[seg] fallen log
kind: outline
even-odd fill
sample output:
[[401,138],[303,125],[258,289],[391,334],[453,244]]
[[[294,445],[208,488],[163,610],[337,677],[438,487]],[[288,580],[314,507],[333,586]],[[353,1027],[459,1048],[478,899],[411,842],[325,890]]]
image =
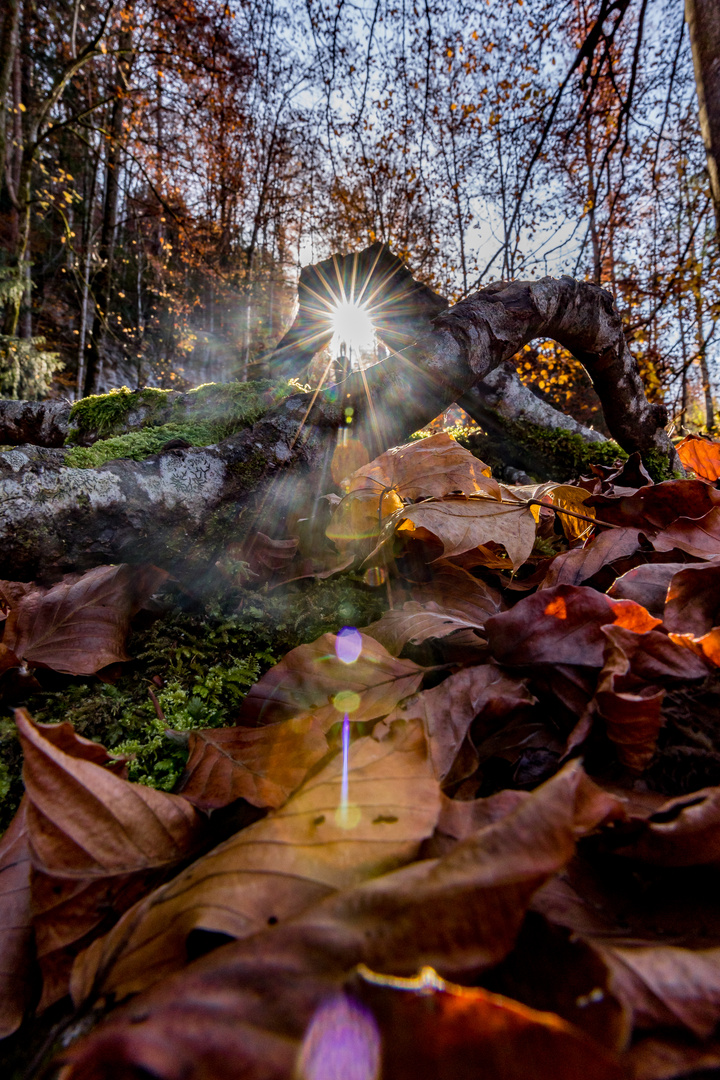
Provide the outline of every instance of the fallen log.
[[542,337],[558,340],[583,359],[600,394],[611,431],[626,451],[658,456],[672,467],[678,467],[675,452],[662,426],[663,411],[648,402],[609,296],[603,289],[566,278],[494,285],[435,317],[431,328],[414,342],[369,369],[353,373],[343,384],[317,393],[293,394],[248,428],[212,446],[165,450],[141,461],[117,460],[91,470],[67,466],[67,450],[23,447],[0,454],[0,577],[28,578],[48,576],[105,563],[149,561],[193,577],[215,562],[230,534],[235,540],[259,530],[274,536],[282,533],[286,516],[332,488],[330,466],[338,432],[351,419],[353,435],[364,442],[370,457],[401,441],[466,394],[532,339]]

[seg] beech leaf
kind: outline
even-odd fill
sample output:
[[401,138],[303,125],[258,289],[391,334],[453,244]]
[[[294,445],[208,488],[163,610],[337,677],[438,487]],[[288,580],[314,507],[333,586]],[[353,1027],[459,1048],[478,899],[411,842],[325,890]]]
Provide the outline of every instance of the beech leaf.
[[103,747],[76,736],[69,725],[37,725],[24,710],[16,710],[16,721],[24,756],[23,776],[27,802],[27,829],[33,870],[32,883],[33,925],[44,983],[41,1007],[45,1007],[67,992],[68,975],[75,955],[88,941],[90,935],[105,930],[158,879],[159,875],[182,860],[197,846],[202,834],[202,821],[195,809],[183,798],[131,783],[110,771],[125,764],[109,758]]
[[713,483],[720,478],[720,443],[706,439],[696,435],[688,435],[676,445],[676,450],[684,467],[691,470],[698,476]]
[[414,692],[421,682],[425,669],[409,660],[395,658],[374,638],[356,631],[359,650],[357,659],[348,663],[338,656],[338,638],[332,634],[325,634],[312,643],[292,650],[251,688],[244,700],[237,721],[249,725],[285,720],[313,711],[325,730],[343,717],[349,694],[355,695],[350,712],[352,720],[370,720],[388,714],[401,699]]
[[202,810],[216,809],[242,797],[257,807],[280,807],[302,782],[311,767],[323,757],[329,748],[325,736],[315,728],[312,718],[305,716],[256,728],[236,727],[193,731],[189,736],[189,759],[176,791]]
[[373,491],[393,491],[401,497],[410,500],[429,496],[440,498],[452,492],[461,492],[466,495],[485,493],[497,500],[501,499],[500,484],[491,477],[490,468],[461,446],[447,433],[441,432],[434,435],[392,448],[355,472],[350,478],[350,491],[369,489]]
[[522,599],[509,611],[498,614],[487,620],[485,630],[493,656],[503,664],[525,665],[538,664],[602,667],[605,639],[601,628],[608,624],[618,624],[641,634],[657,625],[661,621],[651,617],[645,609],[632,601],[616,601],[586,586],[559,585]]
[[364,736],[350,746],[348,781],[350,804],[344,816],[341,805],[342,761],[338,754],[281,808],[230,838],[130,910],[104,939],[96,942],[76,964],[71,989],[76,1000],[85,999],[98,978],[104,991],[123,997],[167,975],[185,963],[187,936],[196,928],[241,938],[288,918],[335,891],[415,857],[421,841],[433,832],[439,811],[439,787],[434,778],[421,725],[416,723],[393,733],[382,742]]
[[382,542],[403,522],[411,522],[414,527],[425,529],[443,543],[443,555],[447,558],[459,555],[491,542],[503,545],[514,569],[518,569],[528,558],[534,545],[536,533],[536,521],[530,508],[521,503],[503,502],[478,497],[465,499],[448,498],[441,501],[432,499],[402,508],[388,518],[381,534]]
[[124,648],[131,617],[168,576],[166,572],[152,566],[135,567],[123,565],[98,567],[82,575],[69,575],[49,589],[39,585],[24,586],[21,591],[13,588],[16,583],[0,582],[0,589],[10,598],[11,608],[5,624],[3,645],[27,662],[46,666],[58,671],[76,675],[91,674],[112,663],[129,659]]

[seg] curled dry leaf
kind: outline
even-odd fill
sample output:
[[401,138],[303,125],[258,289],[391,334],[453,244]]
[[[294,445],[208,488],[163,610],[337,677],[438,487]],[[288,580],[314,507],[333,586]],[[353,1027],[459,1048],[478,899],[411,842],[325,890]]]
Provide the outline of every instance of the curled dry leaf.
[[224,550],[223,557],[246,563],[252,573],[263,580],[271,578],[276,572],[285,570],[295,557],[299,542],[297,537],[278,540],[258,531],[250,536],[242,543],[228,544]]
[[289,719],[313,711],[324,730],[343,717],[344,710],[350,712],[353,720],[363,721],[378,718],[390,712],[401,699],[414,692],[420,684],[425,669],[409,660],[395,658],[378,642],[365,634],[359,634],[361,649],[355,662],[347,663],[338,657],[336,635],[325,634],[312,643],[292,650],[251,688],[244,700],[237,721],[251,726]]
[[633,772],[641,773],[651,761],[654,754],[661,723],[661,706],[665,691],[644,683],[631,673],[631,660],[623,650],[621,642],[609,638],[609,646],[606,652],[604,666],[601,672],[595,698],[599,712],[605,722],[606,733],[615,746],[620,763]]
[[706,439],[696,435],[688,435],[676,446],[676,450],[684,467],[693,471],[697,476],[713,483],[720,478],[720,443]]
[[426,530],[443,543],[443,557],[457,556],[491,542],[501,544],[505,549],[514,569],[518,569],[530,556],[535,541],[536,521],[530,508],[521,503],[499,502],[493,499],[477,497],[464,499],[448,498],[441,500],[432,499],[402,508],[388,518],[383,527],[381,538],[382,543],[404,522],[410,522],[413,528]]
[[[589,492],[575,485],[566,484],[554,485],[542,501],[551,503],[560,510],[564,509],[591,518],[595,517],[594,507],[586,505],[590,496]],[[587,533],[591,527],[590,523],[579,518],[567,514],[557,513],[566,538],[571,541],[575,540]]]
[[720,559],[709,563],[679,567],[671,580],[668,590],[664,620],[668,630],[701,637],[720,624]]
[[418,694],[388,717],[387,724],[397,715],[407,719],[420,719],[426,732],[436,777],[441,781],[448,775],[472,722],[477,718],[483,721],[483,734],[489,734],[514,710],[532,705],[536,700],[523,682],[508,675],[492,664],[484,664],[464,669],[451,675],[436,687]]
[[615,580],[607,594],[614,599],[624,599],[631,600],[643,606],[655,617],[664,618],[666,598],[669,585],[676,573],[687,565],[685,563],[647,563],[633,568]]
[[638,946],[617,946],[606,944],[598,946],[613,974],[614,991],[624,1002],[633,1015],[635,1025],[641,1028],[684,1027],[701,1039],[712,1035],[720,1019],[720,948],[693,950],[664,945]]
[[720,666],[720,627],[716,627],[700,637],[689,634],[670,633],[669,636],[673,643],[690,651],[689,652],[715,666]]
[[412,724],[379,742],[367,736],[350,745],[348,779],[350,806],[342,811],[342,756],[336,756],[279,810],[230,838],[131,909],[106,938],[95,943],[77,962],[71,988],[76,1001],[85,999],[93,988],[122,997],[159,979],[186,963],[186,939],[193,930],[201,929],[242,938],[290,917],[334,891],[414,857],[422,840],[433,832],[439,810],[439,787],[433,776],[421,724]]
[[[411,975],[428,963],[447,976],[476,973],[498,962],[512,948],[533,891],[566,863],[574,850],[579,818],[597,825],[607,816],[609,804],[585,800],[586,779],[577,761],[527,797],[515,810],[467,839],[444,857],[416,863],[331,896],[288,923],[219,949],[171,977],[110,1017],[109,1021],[70,1050],[67,1080],[102,1080],[108,1067],[149,1068],[159,1080],[171,1080],[178,1076],[235,1080],[240,1062],[246,1076],[289,1078],[296,1056],[294,1048],[278,1065],[278,1035],[297,1040],[322,1001],[336,994],[346,974],[358,963],[398,975]],[[225,1054],[229,1046],[236,1054],[229,1063]],[[520,1080],[532,1072],[517,1073]]]
[[480,1072],[488,1080],[574,1080],[581,1075],[589,1080],[619,1080],[625,1074],[616,1058],[596,1041],[555,1014],[537,1011],[506,997],[479,988],[454,985],[439,978],[431,968],[426,968],[413,980],[377,975],[362,965],[351,988],[376,1017],[383,1040],[383,1075],[398,1080],[436,1080],[440,1077],[451,1077],[455,1080],[476,1080]]
[[656,551],[671,551],[678,549],[699,559],[710,560],[717,558],[720,547],[720,506],[716,506],[700,519],[681,517],[652,537],[652,543]]
[[377,640],[393,655],[398,655],[408,642],[418,644],[432,637],[442,638],[460,629],[482,629],[486,618],[502,609],[503,605],[499,593],[466,571],[449,563],[443,565],[430,581],[412,590],[416,599],[405,603],[402,609],[386,611],[379,620],[361,630]]
[[387,610],[379,620],[362,628],[362,632],[374,638],[392,655],[398,656],[408,643],[419,644],[429,639],[438,639],[443,638],[459,630],[478,628],[477,620],[470,619],[464,614],[447,610],[434,602],[423,604],[413,601],[409,601],[404,604],[402,609]]
[[624,1057],[624,1063],[632,1080],[673,1080],[678,1077],[693,1077],[712,1076],[720,1066],[720,1041],[713,1039],[698,1043],[679,1033],[675,1036],[669,1033],[664,1035],[654,1034],[636,1040],[632,1048]]
[[[30,993],[36,974],[33,922],[32,884],[37,882],[33,875],[27,823],[28,798],[26,796],[0,842],[0,979],[0,1038],[6,1037],[19,1026],[30,998]],[[77,735],[68,723],[54,725],[37,725],[46,740],[67,755],[103,766],[118,775],[125,774],[125,759],[111,757],[102,746]],[[20,721],[27,715],[21,710]]]
[[404,499],[413,500],[430,496],[440,498],[453,492],[460,492],[466,495],[484,493],[497,500],[501,499],[500,484],[492,478],[490,468],[461,446],[444,431],[426,438],[417,440],[388,450],[369,464],[357,470],[350,478],[350,490],[392,491]]
[[[582,547],[571,549],[556,556],[551,562],[544,580],[539,589],[547,589],[559,584],[578,585],[597,574],[602,568],[616,560],[632,554],[639,548],[639,533],[637,529],[608,529],[600,531]],[[627,598],[643,603],[635,596]]]
[[111,771],[114,764],[102,747],[76,736],[69,725],[36,725],[24,710],[16,710],[16,721],[23,751],[28,841],[32,863],[32,910],[37,953],[43,975],[43,1008],[67,992],[69,972],[75,956],[94,934],[104,931],[166,872],[196,848],[202,836],[202,821],[195,809],[182,798],[129,782]]
[[523,665],[539,664],[602,667],[605,639],[601,628],[609,623],[623,626],[637,633],[643,633],[660,624],[643,607],[631,601],[616,601],[588,587],[582,586],[559,585],[522,599],[509,611],[498,614],[487,620],[485,630],[493,656],[502,664]]
[[630,845],[621,849],[621,854],[662,866],[679,867],[699,865],[715,865],[720,863],[720,787],[710,787],[685,796],[669,800],[644,822],[637,839]]
[[664,529],[680,518],[697,520],[702,518],[720,504],[720,493],[701,480],[676,480],[644,487],[631,494],[607,495],[593,495],[587,503],[595,508],[597,520],[627,527],[640,529],[645,532]]
[[236,727],[193,731],[189,736],[189,757],[177,791],[197,807],[206,811],[222,807],[239,798],[243,798],[257,807],[280,807],[304,780],[310,768],[324,756],[328,749],[326,737],[315,728],[312,717],[303,716],[257,728]]
[[23,800],[17,813],[0,841],[0,1039],[7,1037],[19,1027],[31,997],[34,958],[31,913],[31,867],[26,822],[26,800]]
[[167,572],[152,566],[133,567],[124,565],[99,567],[80,575],[69,575],[49,589],[38,585],[16,587],[18,583],[0,582],[0,588],[10,600],[10,611],[5,624],[3,645],[30,664],[40,664],[58,671],[76,675],[91,674],[112,663],[128,659],[124,648],[131,617],[168,576]]

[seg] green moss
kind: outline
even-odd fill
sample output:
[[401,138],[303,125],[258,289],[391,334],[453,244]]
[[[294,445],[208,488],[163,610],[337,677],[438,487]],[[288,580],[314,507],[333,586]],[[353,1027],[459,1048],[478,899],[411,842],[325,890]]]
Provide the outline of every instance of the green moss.
[[98,441],[89,447],[73,446],[66,455],[65,462],[68,466],[79,468],[91,468],[99,466],[110,460],[125,459],[141,460],[160,451],[165,444],[172,439],[183,439],[195,446],[209,445],[216,441],[211,423],[187,422],[185,424],[177,423],[170,423],[155,427],[148,427],[140,430]]
[[155,411],[167,405],[170,391],[147,387],[133,392],[128,387],[124,386],[101,395],[91,395],[76,402],[70,411],[70,419],[74,426],[68,436],[68,440],[82,432],[92,432],[101,435],[106,435],[122,427],[131,412],[142,407]]
[[[618,460],[626,460],[628,456],[614,441],[588,443],[581,436],[564,429],[548,429],[527,424],[504,423],[504,425],[509,443],[522,446],[525,453],[522,467],[540,479],[566,480],[586,472],[591,464],[611,465]],[[483,434],[459,434],[458,441],[480,457],[484,454],[497,460],[486,460],[489,465],[508,464],[503,451],[502,438],[496,439]],[[510,453],[511,464],[515,464],[515,457]]]
[[[170,439],[183,439],[194,446],[212,445],[254,423],[270,408],[298,388],[286,381],[255,380],[243,383],[205,384],[172,401],[168,407],[168,391],[149,388],[132,392],[127,387],[82,399],[71,410],[72,426],[65,443],[70,446],[84,433],[99,433],[102,437],[90,447],[71,446],[65,462],[72,467],[91,468],[122,457],[139,460],[158,452]],[[142,407],[149,410],[138,430],[123,432],[129,413]]]
[[668,455],[659,450],[650,450],[643,455],[643,462],[649,474],[656,483],[673,479],[682,479],[684,474],[672,470]]

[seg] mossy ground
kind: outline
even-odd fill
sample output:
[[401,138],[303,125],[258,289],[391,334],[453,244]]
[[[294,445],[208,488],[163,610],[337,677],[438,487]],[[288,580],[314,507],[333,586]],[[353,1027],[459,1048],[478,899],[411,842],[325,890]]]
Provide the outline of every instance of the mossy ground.
[[[133,659],[110,684],[95,677],[73,678],[46,671],[35,671],[36,679],[27,689],[6,687],[5,705],[24,705],[37,720],[46,723],[69,721],[78,733],[101,743],[114,753],[130,755],[130,780],[171,791],[183,769],[188,754],[182,738],[166,736],[166,729],[183,733],[194,729],[232,725],[248,688],[291,648],[348,624],[362,626],[378,618],[386,606],[384,589],[371,589],[350,573],[325,582],[303,581],[273,590],[230,588],[222,604],[212,598],[205,608],[189,600],[175,585],[164,594],[162,613],[141,612],[131,632],[127,648]],[[0,833],[6,828],[22,796],[21,753],[12,719],[0,720]],[[165,718],[164,723],[158,716],[148,689],[154,692]]]
[[[257,421],[267,410],[300,387],[296,383],[283,380],[255,380],[241,383],[211,383],[200,386],[181,397],[172,396],[170,391],[151,388],[131,391],[125,386],[105,394],[89,396],[75,403],[70,414],[71,430],[65,443],[71,447],[66,458],[67,465],[79,468],[92,468],[120,458],[142,459],[160,451],[169,440],[182,439],[194,446],[212,445]],[[140,429],[128,432],[124,430],[132,413],[139,413],[143,417]],[[89,447],[72,445],[85,434],[98,434],[100,438]]]

